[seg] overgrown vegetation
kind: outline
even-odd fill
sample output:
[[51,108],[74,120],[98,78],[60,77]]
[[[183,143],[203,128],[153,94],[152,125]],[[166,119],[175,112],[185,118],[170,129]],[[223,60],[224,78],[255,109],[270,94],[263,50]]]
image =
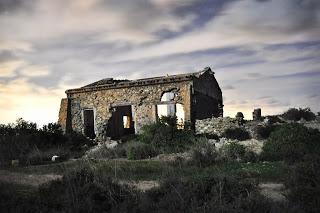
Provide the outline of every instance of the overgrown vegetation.
[[300,108],[298,109],[294,108],[290,108],[289,110],[282,114],[282,117],[288,120],[297,121],[303,119],[307,121],[315,120],[316,116],[310,109],[311,108]]
[[138,137],[138,142],[132,144],[128,146],[127,153],[129,159],[140,159],[152,157],[158,154],[163,153],[174,153],[186,151],[188,149],[194,144],[197,139],[192,131],[186,128],[177,128],[177,118],[169,116],[163,116],[159,121],[142,127],[142,133]]
[[[120,183],[109,176],[104,170],[82,165],[73,169],[65,174],[61,180],[56,180],[42,186],[30,196],[25,198],[19,196],[19,200],[14,196],[5,198],[11,202],[2,203],[6,208],[14,212],[22,207],[14,205],[19,203],[24,206],[24,212],[128,212],[205,212],[215,209],[224,212],[269,212],[277,206],[258,194],[256,184],[242,179],[236,176],[231,176],[217,175],[208,173],[204,176],[198,176],[196,173],[192,178],[174,177],[163,178],[159,186],[146,192],[142,192],[126,184]],[[1,197],[5,192],[8,196],[13,190],[0,191]]]
[[256,132],[258,139],[265,139],[269,138],[270,134],[274,131],[275,131],[278,126],[279,125],[268,125],[264,126],[260,125],[256,127]]
[[306,154],[320,154],[320,132],[314,129],[310,129],[300,124],[292,123],[290,124],[285,124],[278,128],[273,132],[271,134],[269,138],[263,147],[262,157],[263,159],[273,161],[284,160],[289,163],[301,161]]
[[240,128],[229,128],[231,129],[226,129],[222,135],[222,136],[227,138],[230,139],[236,139],[241,141],[245,140],[250,139],[250,135],[249,135],[248,131],[244,130],[246,129]]
[[105,176],[102,174],[94,173],[93,169],[89,167],[83,167],[65,174],[62,180],[57,180],[41,187],[39,193],[40,208],[41,212],[86,212],[128,212],[136,205],[138,193],[135,194],[130,186],[124,186],[120,185],[110,178]]
[[255,185],[251,183],[231,177],[217,176],[211,176],[196,180],[166,179],[159,188],[148,191],[142,198],[141,207],[142,212],[209,212],[213,210],[219,212],[268,212],[271,210],[272,206],[267,200],[257,193],[257,189]]
[[155,147],[150,144],[138,142],[132,142],[128,145],[127,150],[127,158],[130,160],[134,160],[150,158],[155,156],[159,154]]
[[222,147],[222,152],[224,156],[225,159],[229,161],[241,161],[243,158],[246,152],[246,148],[242,145],[235,142],[230,142],[232,143],[226,144]]
[[192,159],[191,164],[193,164],[199,167],[206,167],[212,165],[220,161],[220,155],[213,144],[208,143],[206,139],[204,139],[198,143],[193,147],[191,151],[192,153]]
[[73,153],[79,152],[80,148],[85,144],[89,145],[91,142],[81,135],[74,133],[63,135],[59,125],[51,123],[38,130],[35,123],[25,121],[19,118],[15,124],[0,125],[0,159],[1,165],[9,164],[11,160],[18,160],[22,164],[41,164],[50,161],[53,155],[58,155],[61,160],[66,159]]
[[306,212],[320,212],[320,155],[305,155],[302,161],[293,166],[291,171],[286,180],[286,185],[289,191],[288,197],[291,205],[304,210]]
[[[136,137],[128,138],[122,143],[111,149],[106,146],[93,154],[94,159],[90,159],[47,165],[10,168],[16,172],[22,172],[30,174],[63,174],[63,178],[43,185],[38,189],[25,189],[13,184],[9,185],[0,182],[0,208],[13,212],[176,212],[209,212],[213,211],[222,212],[320,212],[320,180],[320,132],[297,123],[278,124],[284,122],[276,117],[265,126],[258,126],[257,133],[259,139],[267,139],[264,144],[262,154],[258,155],[235,140],[245,140],[249,138],[249,133],[243,128],[225,130],[223,136],[233,140],[226,143],[220,147],[215,147],[215,140],[220,139],[215,135],[208,135],[196,136],[187,128],[183,129],[177,128],[175,117],[163,117],[159,122],[143,127],[142,133]],[[8,161],[16,157],[27,165],[42,164],[50,161],[50,156],[57,153],[63,159],[67,159],[72,154],[72,150],[78,150],[81,146],[90,143],[83,136],[75,134],[66,136],[61,133],[59,126],[50,124],[38,130],[35,124],[20,120],[14,125],[0,125],[0,155],[1,161]],[[260,194],[257,185],[259,181],[270,182],[285,182],[288,204],[279,204],[267,199]],[[187,158],[178,158],[174,161],[145,160],[140,162],[135,160],[151,158],[159,154],[181,152],[188,152],[192,155]],[[131,184],[138,181],[156,181],[160,185],[147,191],[140,191]],[[307,109],[298,109],[300,118],[312,117]],[[124,156],[130,160],[117,159],[104,160],[112,158],[123,158]]]

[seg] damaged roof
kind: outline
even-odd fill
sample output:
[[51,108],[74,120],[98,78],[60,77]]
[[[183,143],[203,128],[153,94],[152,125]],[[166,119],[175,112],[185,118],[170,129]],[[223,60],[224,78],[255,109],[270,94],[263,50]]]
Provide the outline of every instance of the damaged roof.
[[194,78],[198,78],[202,75],[207,72],[214,74],[210,67],[206,67],[206,68],[198,72],[182,74],[172,75],[163,76],[147,78],[132,80],[122,79],[124,80],[119,80],[111,78],[106,78],[84,86],[79,88],[66,90],[66,93],[74,93],[81,92],[94,91],[107,89],[118,88],[126,87],[139,86],[157,84],[168,83],[186,81],[191,80]]

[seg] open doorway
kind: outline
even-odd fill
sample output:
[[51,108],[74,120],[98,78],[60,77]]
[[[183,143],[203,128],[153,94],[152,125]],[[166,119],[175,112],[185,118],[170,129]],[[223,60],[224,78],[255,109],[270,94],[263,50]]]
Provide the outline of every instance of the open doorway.
[[96,137],[94,129],[94,111],[91,109],[86,109],[83,111],[84,121],[84,132],[85,136],[90,137],[88,138],[94,139]]
[[111,137],[113,139],[118,139],[122,137],[123,136],[133,134],[135,133],[133,117],[132,116],[132,109],[131,105],[127,105],[125,106],[117,106],[112,108],[112,117],[108,120],[107,136]]

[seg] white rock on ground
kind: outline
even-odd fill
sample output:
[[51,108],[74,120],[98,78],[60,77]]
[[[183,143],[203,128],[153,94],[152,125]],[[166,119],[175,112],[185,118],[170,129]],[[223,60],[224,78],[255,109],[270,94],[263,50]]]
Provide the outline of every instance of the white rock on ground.
[[54,155],[53,157],[52,155],[51,161],[54,162],[60,157],[56,155]]

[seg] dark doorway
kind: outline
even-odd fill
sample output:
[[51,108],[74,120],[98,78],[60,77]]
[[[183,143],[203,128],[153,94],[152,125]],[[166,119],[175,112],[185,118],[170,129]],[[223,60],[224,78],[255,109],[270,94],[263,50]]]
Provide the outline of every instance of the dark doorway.
[[120,139],[122,136],[127,135],[133,134],[135,133],[134,126],[134,122],[132,116],[132,112],[131,105],[127,105],[129,106],[121,106],[113,107],[112,110],[112,117],[108,120],[107,136],[112,138],[113,139]]
[[94,125],[94,111],[90,109],[87,109],[83,111],[84,117],[84,132],[85,136],[89,137],[89,138],[93,139],[95,138]]

